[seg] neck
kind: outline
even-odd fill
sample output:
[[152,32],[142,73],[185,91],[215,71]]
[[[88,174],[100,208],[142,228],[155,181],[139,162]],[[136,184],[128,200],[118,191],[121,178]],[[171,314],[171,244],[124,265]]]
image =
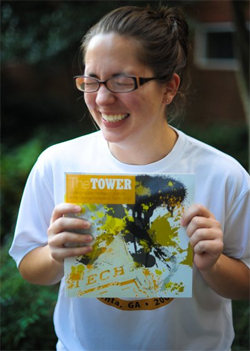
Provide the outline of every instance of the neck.
[[133,142],[125,143],[108,143],[111,152],[115,158],[117,158],[120,162],[133,165],[144,165],[156,162],[160,160],[169,154],[173,148],[178,138],[177,134],[171,127],[167,126],[167,128],[157,137],[153,136],[152,140],[137,140]]

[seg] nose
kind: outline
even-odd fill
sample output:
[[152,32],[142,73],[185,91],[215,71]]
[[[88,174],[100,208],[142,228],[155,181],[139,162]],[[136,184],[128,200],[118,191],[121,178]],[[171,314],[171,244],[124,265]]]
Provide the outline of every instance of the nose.
[[108,90],[104,84],[101,84],[100,88],[99,89],[96,93],[96,103],[101,106],[103,106],[111,104],[115,101],[115,98],[114,93],[113,93]]

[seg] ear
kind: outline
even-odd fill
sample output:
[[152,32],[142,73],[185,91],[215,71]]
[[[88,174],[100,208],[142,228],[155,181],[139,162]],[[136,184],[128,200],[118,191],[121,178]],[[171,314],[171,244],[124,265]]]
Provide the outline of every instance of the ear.
[[167,105],[168,105],[171,103],[175,96],[178,90],[180,83],[180,78],[178,74],[174,73],[172,79],[166,84],[166,88],[163,99],[163,103]]

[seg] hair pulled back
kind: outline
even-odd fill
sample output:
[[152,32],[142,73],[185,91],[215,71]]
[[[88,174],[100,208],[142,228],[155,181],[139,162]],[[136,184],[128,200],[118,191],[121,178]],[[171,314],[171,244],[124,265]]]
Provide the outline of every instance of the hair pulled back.
[[156,77],[164,77],[161,81],[163,83],[171,80],[175,72],[180,76],[180,83],[179,90],[175,98],[169,107],[169,113],[173,116],[178,114],[180,108],[184,106],[185,101],[186,81],[184,85],[184,74],[187,69],[189,50],[188,31],[189,33],[188,25],[185,19],[183,12],[180,8],[174,7],[159,6],[158,8],[154,9],[150,7],[125,6],[115,9],[106,15],[95,25],[89,30],[83,39],[81,47],[84,59],[90,41],[96,34],[105,34],[113,32],[134,40],[138,43],[138,58],[141,63],[150,68]]

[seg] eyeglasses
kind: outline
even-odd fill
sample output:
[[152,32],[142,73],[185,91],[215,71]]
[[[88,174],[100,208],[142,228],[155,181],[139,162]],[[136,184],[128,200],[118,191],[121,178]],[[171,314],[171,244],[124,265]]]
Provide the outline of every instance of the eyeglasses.
[[144,78],[135,76],[121,75],[117,75],[106,80],[99,80],[99,79],[87,76],[78,76],[74,77],[75,79],[76,85],[79,90],[86,93],[93,93],[98,91],[101,85],[101,84],[105,85],[108,90],[115,93],[124,93],[131,92],[137,89],[142,85],[152,80],[161,79],[156,77]]

